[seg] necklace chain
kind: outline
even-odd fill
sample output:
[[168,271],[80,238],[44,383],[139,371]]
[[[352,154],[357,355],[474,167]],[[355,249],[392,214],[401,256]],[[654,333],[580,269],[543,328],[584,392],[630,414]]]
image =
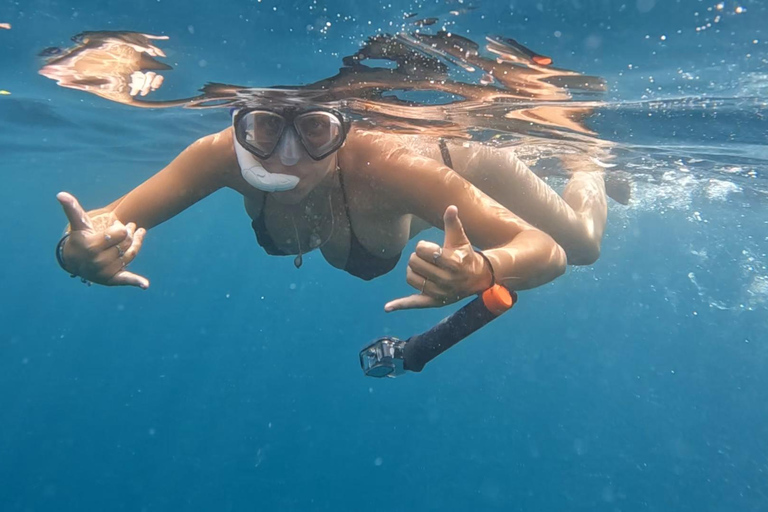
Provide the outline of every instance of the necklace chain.
[[[318,233],[321,231],[322,223],[317,220],[322,221],[322,215],[309,216],[309,204],[305,208],[305,217],[310,220],[310,227],[309,246],[310,250],[319,249],[328,243],[333,236],[335,229],[335,217],[332,199],[332,193],[328,193],[328,199],[329,209],[331,220],[331,228],[328,236],[324,242]],[[294,260],[294,264],[298,269],[303,265],[303,253],[300,238],[296,224],[294,215],[292,213],[291,219],[295,234],[298,248],[298,254]],[[335,170],[338,172],[338,165]]]

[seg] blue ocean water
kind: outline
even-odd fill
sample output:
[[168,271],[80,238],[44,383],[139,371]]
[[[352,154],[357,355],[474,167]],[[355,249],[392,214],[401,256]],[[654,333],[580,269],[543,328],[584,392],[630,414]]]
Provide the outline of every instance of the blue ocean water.
[[[48,0],[0,1],[0,22],[13,25],[0,38],[0,113],[2,161],[2,334],[0,338],[0,511],[483,510],[548,511],[763,511],[768,509],[768,163],[766,2],[636,1],[486,2],[454,19],[448,12],[467,6],[461,2],[152,1],[67,3]],[[620,164],[636,178],[629,207],[612,203],[601,259],[591,267],[573,267],[556,282],[524,293],[514,310],[431,363],[423,373],[382,380],[363,377],[356,355],[365,342],[387,333],[405,338],[434,324],[447,310],[383,313],[385,301],[410,293],[404,281],[405,261],[390,275],[366,284],[330,267],[315,253],[297,271],[290,258],[270,258],[256,245],[239,196],[223,190],[150,232],[133,269],[152,280],[151,289],[84,287],[57,267],[52,251],[66,221],[54,196],[59,190],[73,191],[88,209],[104,205],[155,173],[193,140],[228,125],[225,111],[139,110],[62,87],[37,74],[42,48],[66,45],[72,35],[87,30],[128,30],[171,36],[162,46],[172,67],[158,97],[190,96],[208,80],[254,86],[307,83],[336,73],[341,59],[377,31],[397,31],[410,11],[451,20],[456,32],[479,40],[487,33],[505,34],[554,59],[559,66],[607,78],[609,106],[593,122],[601,135],[625,148]]]

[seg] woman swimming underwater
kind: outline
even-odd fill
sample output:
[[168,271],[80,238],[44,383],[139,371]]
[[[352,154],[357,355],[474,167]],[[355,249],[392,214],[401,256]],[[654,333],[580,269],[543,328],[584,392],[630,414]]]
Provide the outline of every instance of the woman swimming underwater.
[[299,267],[302,254],[318,248],[330,264],[362,279],[372,279],[393,270],[409,240],[431,225],[446,231],[443,246],[421,240],[407,262],[406,281],[419,293],[387,303],[385,310],[441,306],[485,290],[495,281],[517,291],[545,284],[563,273],[567,264],[590,264],[597,259],[607,212],[602,169],[574,172],[561,198],[509,151],[475,144],[457,144],[359,129],[332,110],[315,107],[269,106],[241,109],[233,117],[233,126],[194,142],[164,169],[110,205],[86,214],[72,194],[58,194],[71,228],[56,249],[65,270],[97,284],[148,287],[150,281],[125,269],[137,257],[147,231],[219,189],[230,188],[243,195],[258,241],[270,255],[296,254]]
[[[58,194],[71,228],[58,244],[56,253],[61,267],[84,280],[106,285],[131,285],[147,288],[150,281],[125,269],[137,257],[147,231],[219,189],[229,187],[242,195],[259,244],[271,255],[295,255],[296,267],[301,266],[303,254],[318,248],[330,264],[366,281],[394,270],[408,241],[432,226],[445,230],[444,244],[420,241],[407,263],[406,280],[418,293],[386,303],[385,310],[443,306],[479,292],[498,282],[513,290],[532,288],[551,281],[565,271],[566,264],[592,264],[598,257],[607,214],[603,168],[586,154],[564,154],[559,157],[572,174],[561,197],[516,157],[512,148],[496,147],[460,139],[436,136],[434,129],[414,136],[354,121],[321,101],[312,101],[312,95],[284,97],[277,90],[239,102],[233,111],[232,126],[194,142],[160,172],[108,206],[86,213],[72,194]],[[433,79],[444,70],[435,62],[427,75],[414,78],[409,63],[420,57],[422,70],[427,68],[423,55],[403,46],[403,38],[373,39],[356,55],[345,59],[346,66],[338,76],[313,85],[309,90],[362,99],[363,104],[402,113],[408,106],[382,102],[381,85],[435,88],[466,98],[465,107],[492,104],[503,90]],[[561,99],[564,89],[546,82],[548,76],[582,85],[592,78],[536,64],[529,68],[498,63],[457,47],[457,43],[468,45],[469,41],[441,34],[414,42],[463,56],[514,91],[527,97]],[[473,117],[494,122],[567,126],[573,132],[581,131],[574,122],[586,109],[538,106],[495,117]],[[532,59],[511,40],[492,40],[488,48],[510,60]],[[397,69],[378,70],[361,65],[364,58],[377,58],[382,52],[399,63]],[[139,35],[104,33],[110,52],[127,42],[135,49]],[[141,80],[146,57],[112,81]],[[66,58],[59,58],[42,68],[58,77],[67,76]],[[155,73],[145,75],[145,87],[131,86],[131,97],[159,86]],[[431,115],[439,120],[442,107],[414,109],[415,116]],[[105,47],[91,33],[85,40],[101,52]],[[103,87],[90,90],[103,96]]]

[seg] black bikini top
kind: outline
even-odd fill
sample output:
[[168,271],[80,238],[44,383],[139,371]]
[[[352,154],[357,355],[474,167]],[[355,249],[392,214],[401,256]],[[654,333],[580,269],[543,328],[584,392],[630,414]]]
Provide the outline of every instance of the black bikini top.
[[[353,275],[365,280],[371,280],[389,272],[396,266],[402,254],[389,258],[382,258],[374,255],[363,246],[357,237],[352,226],[347,197],[342,174],[339,169],[339,175],[346,216],[350,227],[350,249],[344,270]],[[270,255],[289,255],[278,248],[266,227],[264,216],[264,208],[266,204],[266,194],[258,217],[252,221],[252,226],[259,244]]]
[[[390,272],[398,263],[403,253],[389,258],[384,258],[374,255],[363,246],[355,234],[351,221],[348,202],[341,169],[339,169],[339,178],[347,221],[350,227],[350,249],[344,269],[348,273],[364,280],[370,280]],[[252,226],[259,244],[269,255],[285,256],[290,255],[278,248],[267,229],[264,216],[267,195],[265,194],[260,214],[257,218],[252,221]],[[442,158],[447,166],[452,167],[450,154],[444,140],[440,139],[440,147]]]

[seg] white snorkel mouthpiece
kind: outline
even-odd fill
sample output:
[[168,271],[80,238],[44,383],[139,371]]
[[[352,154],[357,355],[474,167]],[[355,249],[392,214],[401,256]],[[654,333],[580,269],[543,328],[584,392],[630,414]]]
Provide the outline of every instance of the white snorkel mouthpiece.
[[267,192],[274,192],[290,190],[296,187],[299,181],[297,176],[275,173],[271,173],[265,169],[257,159],[249,152],[235,139],[235,149],[242,176],[250,185],[260,190]]
[[289,167],[297,164],[301,157],[302,146],[293,128],[286,128],[280,140],[276,151],[282,164]]

